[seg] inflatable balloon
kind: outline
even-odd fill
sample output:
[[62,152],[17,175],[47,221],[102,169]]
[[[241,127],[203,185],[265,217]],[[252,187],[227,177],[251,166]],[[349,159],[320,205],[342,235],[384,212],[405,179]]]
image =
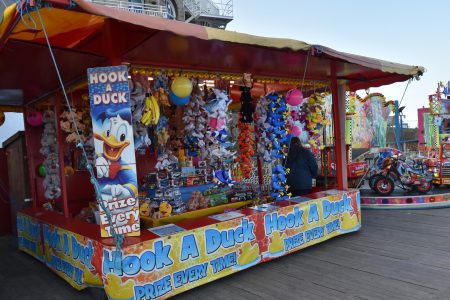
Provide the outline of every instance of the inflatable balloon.
[[5,115],[3,111],[0,111],[0,126],[2,126],[4,124],[5,120]]
[[30,126],[37,127],[42,125],[43,121],[43,116],[41,112],[39,111],[31,111],[27,113],[27,122]]
[[302,102],[304,98],[303,99],[303,95],[301,91],[297,89],[291,89],[286,95],[286,101],[289,105],[294,106],[300,105]]
[[292,126],[291,126],[289,130],[289,133],[296,137],[298,137],[301,133],[301,128],[298,126],[294,126],[296,125]]
[[171,90],[169,93],[169,97],[173,105],[185,105],[189,102],[190,96],[190,95],[187,96],[183,98],[176,96]]
[[192,81],[185,77],[178,77],[173,80],[171,87],[171,90],[175,96],[179,97],[180,98],[184,98],[190,96],[191,93],[193,88]]
[[38,166],[38,176],[41,177],[45,177],[46,175],[46,170],[43,164],[42,164]]

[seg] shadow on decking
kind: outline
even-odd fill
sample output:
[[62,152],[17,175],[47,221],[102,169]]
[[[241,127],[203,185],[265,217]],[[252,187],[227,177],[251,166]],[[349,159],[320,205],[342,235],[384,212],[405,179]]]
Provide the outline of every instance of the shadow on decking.
[[[450,209],[432,209],[434,210],[394,211],[362,211],[363,228],[359,232],[341,236],[281,258],[265,263],[197,288],[175,297],[179,299],[285,299],[450,299],[450,229]],[[16,250],[14,237],[0,237],[0,299],[98,299],[98,293],[88,291],[76,292],[68,284],[31,257]]]

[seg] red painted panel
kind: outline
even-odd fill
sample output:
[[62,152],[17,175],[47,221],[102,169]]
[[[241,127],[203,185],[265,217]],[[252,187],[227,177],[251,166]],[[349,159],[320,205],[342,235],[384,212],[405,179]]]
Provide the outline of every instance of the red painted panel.
[[6,155],[6,149],[0,149],[0,235],[3,235],[11,233],[10,210],[9,198],[8,175],[8,171]]

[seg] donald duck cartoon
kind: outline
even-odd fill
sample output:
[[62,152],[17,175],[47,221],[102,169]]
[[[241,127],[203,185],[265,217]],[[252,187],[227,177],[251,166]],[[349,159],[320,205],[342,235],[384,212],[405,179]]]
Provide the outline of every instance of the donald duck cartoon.
[[97,153],[96,160],[97,177],[102,190],[102,194],[122,199],[133,197],[137,198],[137,181],[135,172],[130,164],[135,162],[126,162],[122,157],[123,152],[131,143],[133,136],[133,132],[131,124],[131,114],[129,109],[123,109],[117,110],[109,109],[97,115],[97,121],[101,122],[103,128],[102,133],[94,132],[94,138],[99,141],[103,142],[103,153]]

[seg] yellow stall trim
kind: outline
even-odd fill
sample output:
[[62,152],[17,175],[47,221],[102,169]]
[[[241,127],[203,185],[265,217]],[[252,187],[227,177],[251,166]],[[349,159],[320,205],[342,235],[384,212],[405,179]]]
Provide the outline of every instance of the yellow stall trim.
[[248,205],[252,203],[252,199],[247,201],[244,201],[226,204],[188,212],[181,214],[168,217],[156,219],[152,218],[145,217],[141,217],[141,226],[145,229],[156,227],[164,225],[171,224],[185,220],[199,218],[216,214],[223,213],[225,209],[238,209]]

